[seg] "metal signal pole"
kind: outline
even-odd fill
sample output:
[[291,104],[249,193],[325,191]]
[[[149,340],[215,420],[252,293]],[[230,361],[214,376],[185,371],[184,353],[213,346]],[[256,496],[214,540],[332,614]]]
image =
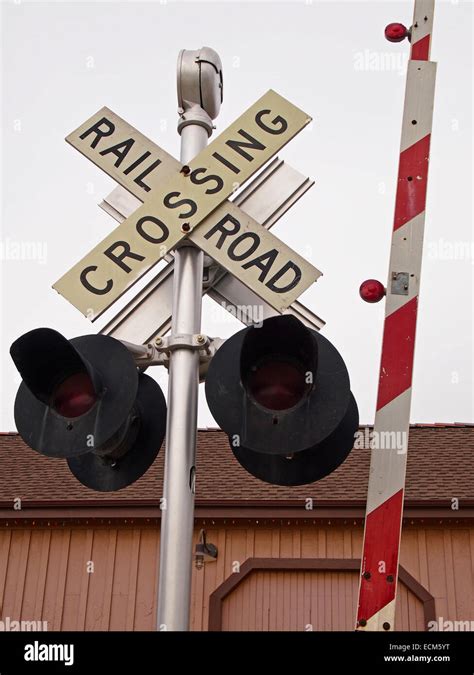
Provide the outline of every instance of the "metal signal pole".
[[[195,459],[199,374],[199,346],[195,337],[200,333],[203,272],[203,252],[186,240],[175,252],[171,341],[173,345],[170,358],[169,373],[166,451],[162,511],[157,630],[184,631],[189,630],[194,514]],[[212,121],[218,114],[222,100],[222,64],[215,50],[205,47],[197,51],[183,50],[179,53],[177,79],[179,111],[178,131],[181,136],[181,161],[185,166],[205,147],[214,127]]]

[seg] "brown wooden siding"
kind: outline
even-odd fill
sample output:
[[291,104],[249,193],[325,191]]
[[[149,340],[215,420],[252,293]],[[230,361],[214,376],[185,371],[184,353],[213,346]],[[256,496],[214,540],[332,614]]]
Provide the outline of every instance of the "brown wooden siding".
[[[159,533],[155,527],[142,525],[72,526],[3,528],[0,532],[0,618],[15,620],[47,620],[51,630],[152,630],[155,626]],[[262,570],[253,572],[222,603],[222,628],[291,628],[301,630],[311,622],[316,630],[353,629],[358,576],[356,571],[296,571]],[[282,524],[205,525],[207,540],[218,547],[218,559],[193,572],[192,630],[206,630],[209,625],[209,596],[249,558],[353,559],[361,557],[362,529],[359,525],[297,525],[286,521]],[[443,524],[436,526],[406,526],[402,536],[401,565],[435,597],[436,615],[448,620],[474,620],[474,527]],[[423,610],[419,599],[401,583],[398,601],[397,628],[416,630],[423,626]],[[94,573],[87,573],[88,561],[94,562]]]

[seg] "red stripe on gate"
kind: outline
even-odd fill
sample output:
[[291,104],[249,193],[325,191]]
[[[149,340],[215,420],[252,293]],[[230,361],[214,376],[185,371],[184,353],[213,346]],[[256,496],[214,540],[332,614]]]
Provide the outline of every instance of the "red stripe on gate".
[[411,60],[429,60],[430,42],[430,33],[412,45],[411,52]]
[[[400,528],[403,506],[403,488],[367,515],[366,519],[360,595],[360,603],[358,609],[358,620],[369,619],[395,598]],[[371,576],[366,578],[367,573]]]
[[394,223],[394,231],[425,210],[428,169],[430,142],[430,133],[400,154]]
[[382,356],[379,379],[378,397],[376,410],[379,410],[406,390],[411,386],[412,379],[418,298],[416,296],[385,319],[382,349]]

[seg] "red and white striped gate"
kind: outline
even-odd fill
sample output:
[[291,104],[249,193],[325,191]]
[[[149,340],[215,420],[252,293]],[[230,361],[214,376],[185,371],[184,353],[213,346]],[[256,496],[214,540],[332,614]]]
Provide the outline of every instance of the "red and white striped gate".
[[[377,402],[372,445],[356,630],[394,630],[395,606],[407,455],[414,354],[424,230],[426,198],[436,70],[436,63],[429,61],[433,22],[434,0],[415,0],[414,17],[411,32],[411,54],[408,65],[395,210],[386,298],[385,317]],[[384,447],[392,438],[392,447]]]

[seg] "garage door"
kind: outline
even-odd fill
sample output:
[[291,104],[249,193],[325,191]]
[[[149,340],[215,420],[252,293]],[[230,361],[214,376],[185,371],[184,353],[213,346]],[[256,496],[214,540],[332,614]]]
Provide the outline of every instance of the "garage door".
[[[211,603],[210,629],[231,631],[353,631],[357,605],[359,572],[358,561],[339,561],[342,566],[351,563],[354,569],[291,569],[291,560],[285,569],[273,569],[279,562],[285,567],[284,560],[271,560],[267,569],[261,560],[255,566],[250,565],[246,570],[242,569],[240,576],[235,575],[223,584],[224,592],[220,594],[218,588]],[[396,630],[424,631],[426,624],[426,603],[401,581],[397,599]],[[320,563],[324,567],[324,561],[310,561]],[[299,565],[305,561],[298,560]]]

